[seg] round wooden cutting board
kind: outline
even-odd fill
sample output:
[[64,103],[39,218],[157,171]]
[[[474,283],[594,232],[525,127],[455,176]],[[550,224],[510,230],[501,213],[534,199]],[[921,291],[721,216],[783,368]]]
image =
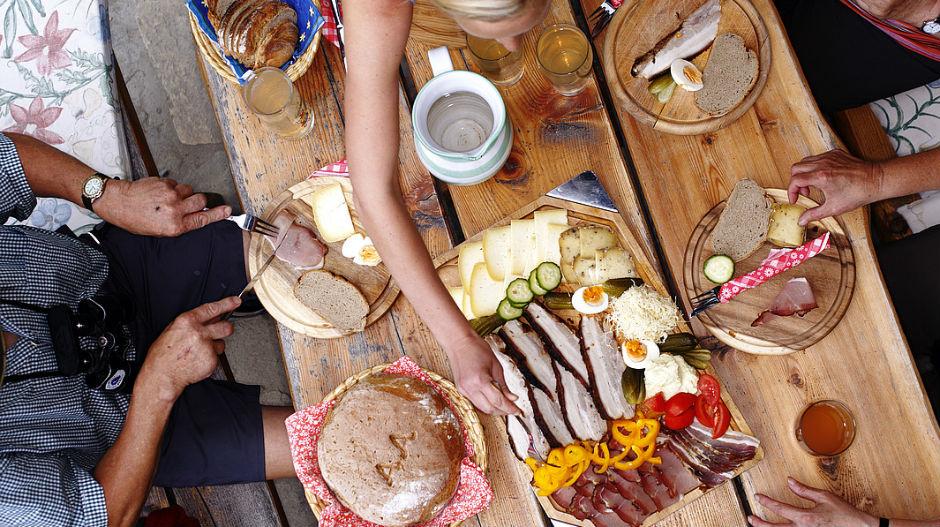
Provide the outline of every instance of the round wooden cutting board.
[[[745,352],[757,354],[785,354],[805,349],[825,337],[839,322],[850,304],[855,285],[855,261],[851,245],[839,220],[831,217],[807,225],[806,240],[813,239],[829,231],[831,247],[790,270],[779,274],[761,285],[738,294],[728,303],[715,306],[698,315],[698,319],[722,342]],[[716,286],[703,275],[704,260],[714,254],[711,244],[711,235],[726,204],[724,200],[710,210],[694,229],[686,249],[684,261],[684,283],[687,296],[692,298]],[[806,278],[815,296],[818,306],[801,317],[797,315],[776,318],[756,327],[750,326],[760,313],[770,307],[771,302],[789,280],[798,277]],[[735,263],[735,277],[740,276],[757,268],[774,246],[766,241],[755,253],[745,259]],[[787,203],[787,191],[779,189],[766,189],[767,193],[778,203]],[[797,203],[809,209],[818,205],[802,195]]]
[[[294,286],[305,271],[296,269],[293,265],[276,258],[260,278],[254,290],[268,312],[279,322],[293,330],[316,338],[337,338],[353,333],[337,329],[298,300],[293,293]],[[397,297],[400,290],[383,263],[373,267],[359,265],[342,255],[342,242],[326,243],[329,250],[325,258],[324,269],[344,278],[359,288],[369,304],[366,326],[371,324],[385,313]],[[347,177],[317,177],[298,183],[279,195],[273,203],[266,208],[263,219],[272,222],[279,212],[286,210],[296,215],[296,223],[308,228],[320,237],[315,224],[311,206],[300,198],[312,194],[323,187],[337,183],[341,184],[357,232],[366,233],[353,207],[352,188]],[[271,253],[273,247],[259,235],[253,235],[249,250],[249,271],[253,275]]]
[[[732,32],[742,37],[747,47],[757,54],[759,65],[758,77],[752,89],[738,105],[722,116],[712,116],[698,108],[694,102],[694,94],[677,86],[670,100],[663,105],[648,90],[650,80],[630,74],[636,59],[650,50],[664,37],[676,30],[684,19],[704,4],[704,0],[674,0],[667,2],[656,0],[626,0],[616,13],[608,29],[603,52],[603,60],[610,79],[609,83],[620,103],[637,120],[659,131],[680,135],[694,135],[710,132],[726,126],[740,117],[753,105],[767,80],[771,61],[771,52],[769,36],[761,16],[748,0],[722,0],[718,34]],[[704,70],[710,47],[691,60],[700,70]]]

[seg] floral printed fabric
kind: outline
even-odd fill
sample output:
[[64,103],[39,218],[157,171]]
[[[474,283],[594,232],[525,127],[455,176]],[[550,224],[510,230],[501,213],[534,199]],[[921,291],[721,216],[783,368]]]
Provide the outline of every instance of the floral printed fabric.
[[[101,173],[124,178],[128,172],[128,157],[121,127],[119,104],[113,94],[114,76],[107,6],[107,0],[0,0],[0,15],[4,21],[0,33],[0,131],[27,134],[74,156]],[[51,230],[67,224],[74,232],[83,232],[101,220],[93,213],[65,200],[44,197],[24,224]]]
[[[940,79],[928,84],[891,97],[873,102],[870,107],[884,128],[898,155],[903,156],[928,150],[940,146]],[[905,218],[914,234],[934,225],[940,224],[940,191],[922,192],[920,200],[898,208],[898,212]]]

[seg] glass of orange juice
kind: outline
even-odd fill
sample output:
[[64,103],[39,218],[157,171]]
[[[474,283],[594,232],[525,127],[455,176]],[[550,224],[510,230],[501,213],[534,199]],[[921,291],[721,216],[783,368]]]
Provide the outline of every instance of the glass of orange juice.
[[297,139],[306,135],[312,130],[314,122],[313,114],[286,73],[279,68],[263,67],[255,70],[253,75],[242,87],[243,98],[247,106],[263,122],[277,134],[290,139]]
[[804,449],[817,456],[834,456],[840,454],[850,447],[855,437],[856,427],[854,418],[851,412],[843,403],[833,400],[821,400],[809,404],[801,413],[795,426],[796,439]]

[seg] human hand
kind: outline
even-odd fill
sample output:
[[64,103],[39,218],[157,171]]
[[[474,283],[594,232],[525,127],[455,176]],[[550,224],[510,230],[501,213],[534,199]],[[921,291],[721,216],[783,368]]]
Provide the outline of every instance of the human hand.
[[804,212],[798,221],[802,225],[827,217],[837,215],[854,209],[879,199],[882,182],[882,171],[878,165],[854,157],[841,150],[833,150],[816,156],[810,156],[793,165],[791,169],[791,178],[788,188],[788,197],[791,204],[796,202],[799,194],[808,195],[811,186],[821,190],[825,196],[825,203]]
[[231,215],[231,207],[224,205],[203,211],[206,205],[206,197],[202,194],[195,193],[190,185],[180,184],[169,178],[148,177],[133,181],[112,180],[108,182],[104,192],[94,206],[95,212],[104,220],[136,234],[155,236],[177,236],[186,232],[197,229]]
[[505,388],[506,384],[503,375],[502,368],[489,346],[475,334],[456,344],[454,353],[448,353],[458,391],[470,399],[479,410],[491,415],[519,414],[520,410],[512,403],[518,398]]
[[175,400],[186,386],[204,379],[213,373],[218,363],[218,356],[226,348],[222,340],[233,333],[232,323],[218,320],[221,315],[234,309],[242,302],[238,297],[227,297],[215,302],[207,303],[180,315],[160,334],[151,346],[134,387],[136,393],[139,387],[152,389],[162,400]]
[[788,476],[787,483],[791,491],[798,496],[814,503],[813,507],[806,509],[789,505],[772,499],[762,494],[756,494],[758,502],[766,508],[789,521],[782,523],[772,523],[761,519],[754,515],[748,516],[748,522],[754,527],[774,527],[788,525],[793,525],[799,527],[822,526],[836,526],[840,527],[857,526],[867,526],[876,527],[879,523],[879,519],[872,515],[859,510],[828,491],[807,486]]

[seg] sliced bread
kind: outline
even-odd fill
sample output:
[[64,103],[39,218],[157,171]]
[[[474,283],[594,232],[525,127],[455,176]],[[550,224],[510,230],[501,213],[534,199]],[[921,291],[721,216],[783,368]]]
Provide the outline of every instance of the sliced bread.
[[739,104],[750,91],[756,82],[758,74],[758,60],[756,54],[747,48],[742,38],[735,33],[722,33],[715,38],[703,75],[703,88],[694,94],[695,104],[704,111],[712,115],[723,115]]
[[355,332],[363,330],[369,309],[368,303],[358,288],[345,279],[324,270],[311,270],[302,275],[294,288],[294,296],[301,302],[339,330]]
[[758,184],[749,179],[742,179],[735,186],[712,234],[711,243],[715,253],[730,256],[735,262],[744,259],[757,250],[767,238],[773,201]]

